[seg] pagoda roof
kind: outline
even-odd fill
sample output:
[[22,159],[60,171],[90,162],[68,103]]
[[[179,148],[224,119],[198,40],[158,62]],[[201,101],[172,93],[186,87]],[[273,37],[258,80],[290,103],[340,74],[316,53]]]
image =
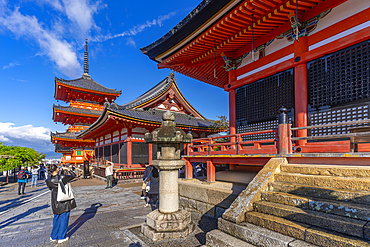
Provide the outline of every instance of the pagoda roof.
[[[121,90],[119,91],[115,89],[111,89],[103,86],[97,82],[92,79],[90,75],[84,75],[80,78],[71,80],[67,80],[62,78],[59,78],[55,77],[55,84],[60,83],[69,86],[81,89],[83,89],[96,92],[102,94],[112,94],[119,95],[123,92]],[[54,89],[57,90],[57,87]],[[56,96],[56,91],[55,94]]]
[[65,111],[71,113],[81,114],[86,115],[94,115],[97,117],[99,117],[101,113],[101,111],[93,110],[84,108],[80,108],[68,106],[64,106],[58,105],[53,104],[53,109],[55,113],[55,110]]
[[58,153],[67,153],[72,152],[72,149],[69,147],[63,146],[60,144],[55,144],[55,152]]
[[81,139],[77,137],[77,133],[73,132],[54,132],[56,133],[51,132],[51,137],[52,139],[55,138],[72,139],[70,140],[75,139]]

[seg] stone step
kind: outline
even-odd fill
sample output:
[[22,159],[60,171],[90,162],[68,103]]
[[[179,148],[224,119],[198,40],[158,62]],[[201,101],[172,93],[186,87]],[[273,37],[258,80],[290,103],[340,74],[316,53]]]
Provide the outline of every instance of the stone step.
[[206,234],[206,246],[215,247],[237,247],[235,246],[242,247],[254,247],[255,245],[250,244],[244,241],[225,233],[219,230],[216,229],[211,231]]
[[355,219],[358,219],[366,221],[370,221],[370,207],[360,204],[345,202],[313,198],[304,197],[280,192],[261,192],[261,200],[299,207],[304,209],[308,209],[316,211],[338,215]]
[[341,177],[326,176],[306,175],[291,173],[280,172],[274,175],[275,181],[282,182],[293,183],[312,186],[323,187],[327,187],[339,189],[362,191],[370,191],[370,179],[366,178]]
[[248,223],[252,223],[277,232],[299,239],[289,244],[289,247],[304,247],[313,246],[312,244],[325,247],[331,247],[335,246],[346,247],[360,247],[370,246],[370,242],[362,239],[342,234],[332,231],[310,226],[302,223],[299,223],[274,216],[260,213],[256,212],[250,212],[246,214],[246,219]]
[[313,227],[306,230],[305,241],[319,246],[326,247],[370,247],[370,241],[368,241],[354,237],[327,230],[321,228]]
[[306,224],[291,221],[286,219],[271,215],[253,211],[245,213],[245,222],[256,225],[276,232],[292,237],[296,239],[303,240],[305,239],[305,230],[311,226]]
[[254,225],[253,224],[245,223],[238,225],[232,222],[219,218],[218,225],[218,229],[230,235],[234,236],[247,242],[253,245],[259,246],[278,247],[288,247],[290,242],[291,244],[295,239],[291,237]]
[[[283,218],[289,220],[319,227],[331,230],[360,238],[364,238],[364,228],[367,223],[367,221],[353,219],[346,217],[323,213],[314,211],[281,204],[271,202],[263,201],[259,201],[254,203],[255,211],[266,214],[268,214]],[[366,238],[370,237],[370,236],[365,236]]]
[[304,185],[295,183],[273,182],[274,183],[269,183],[268,188],[269,191],[282,192],[289,193],[302,196],[309,197],[332,200],[349,202],[361,204],[365,204],[370,205],[370,192],[366,191],[356,191],[352,190],[338,189],[327,187],[323,187],[319,188],[315,186]]
[[306,164],[286,164],[280,166],[281,172],[292,173],[321,176],[328,176],[351,177],[355,177],[359,178],[364,177],[370,178],[370,166],[352,166],[332,165],[328,165]]

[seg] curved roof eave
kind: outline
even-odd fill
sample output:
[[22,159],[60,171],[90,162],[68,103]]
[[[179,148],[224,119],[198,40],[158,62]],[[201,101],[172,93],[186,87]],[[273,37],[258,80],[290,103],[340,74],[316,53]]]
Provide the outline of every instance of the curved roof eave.
[[[162,59],[157,57],[174,48],[177,44],[182,44],[172,51],[171,54],[181,48],[184,44],[189,42],[195,38],[201,33],[203,29],[207,28],[211,23],[214,18],[218,19],[223,15],[222,12],[224,9],[230,5],[234,5],[242,0],[204,0],[178,24],[165,35],[149,45],[140,49],[144,53],[151,59],[157,62],[161,62]],[[166,58],[169,54],[166,54]]]

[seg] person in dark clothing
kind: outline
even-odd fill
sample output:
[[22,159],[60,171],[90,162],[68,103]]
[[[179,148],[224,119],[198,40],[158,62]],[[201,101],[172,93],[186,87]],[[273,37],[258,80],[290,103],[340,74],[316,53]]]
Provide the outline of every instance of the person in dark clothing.
[[153,164],[149,165],[145,164],[147,165],[145,169],[143,177],[142,192],[141,199],[145,199],[147,195],[146,188],[147,182],[144,181],[148,178],[148,177],[152,171],[153,169]]
[[[25,194],[25,187],[28,181],[30,174],[26,168],[22,167],[20,171],[18,173],[18,181],[17,179],[18,185],[18,195],[21,195],[21,190],[23,195]],[[24,175],[19,175],[22,174]]]
[[145,207],[148,207],[150,199],[153,199],[153,207],[156,208],[156,203],[158,198],[159,190],[159,173],[157,169],[154,166],[151,172],[146,179],[145,182],[150,182],[150,190],[148,191],[148,195],[146,198],[146,202]]
[[53,223],[53,227],[50,238],[51,241],[54,241],[58,240],[58,244],[66,241],[70,238],[66,236],[68,225],[70,211],[75,208],[76,208],[76,204],[75,199],[70,200],[61,202],[57,201],[58,185],[59,181],[62,182],[63,186],[75,178],[75,175],[69,171],[69,175],[58,175],[58,167],[54,164],[50,166],[51,177],[46,180],[46,184],[51,191],[51,205],[54,216]]

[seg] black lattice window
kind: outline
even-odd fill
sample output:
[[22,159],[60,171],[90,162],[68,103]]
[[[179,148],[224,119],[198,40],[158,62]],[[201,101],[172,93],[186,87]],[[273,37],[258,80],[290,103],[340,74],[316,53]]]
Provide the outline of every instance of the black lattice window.
[[243,86],[236,89],[236,120],[239,125],[244,125],[247,123],[253,123],[271,120],[275,119],[278,113],[278,109],[283,106],[289,109],[293,108],[294,102],[294,79],[293,68],[274,75]]
[[[353,121],[360,120],[369,119],[370,104],[360,106],[351,106],[343,108],[344,107],[337,108],[333,108],[329,110],[324,110],[316,112],[310,113],[309,116],[310,121],[310,125],[318,125],[334,123]],[[347,125],[331,127],[319,128],[311,130],[311,135],[316,136],[342,134],[350,133],[351,132],[347,129],[351,127],[356,127],[363,126],[369,124],[362,124],[358,125]]]
[[369,58],[370,40],[368,40],[320,58],[308,63],[309,99],[310,108],[319,108],[325,106],[334,106],[340,104],[351,102],[363,99],[369,98],[370,94],[370,62]]
[[[273,129],[278,127],[277,117],[279,108],[283,106],[289,109],[292,109],[294,105],[294,78],[293,69],[287,70],[249,84],[248,84],[236,89],[236,112],[237,132],[241,133]],[[247,136],[243,137],[243,141],[271,139],[275,138],[275,133],[267,133],[265,134],[260,134]],[[293,120],[291,116],[288,121],[293,122]]]

